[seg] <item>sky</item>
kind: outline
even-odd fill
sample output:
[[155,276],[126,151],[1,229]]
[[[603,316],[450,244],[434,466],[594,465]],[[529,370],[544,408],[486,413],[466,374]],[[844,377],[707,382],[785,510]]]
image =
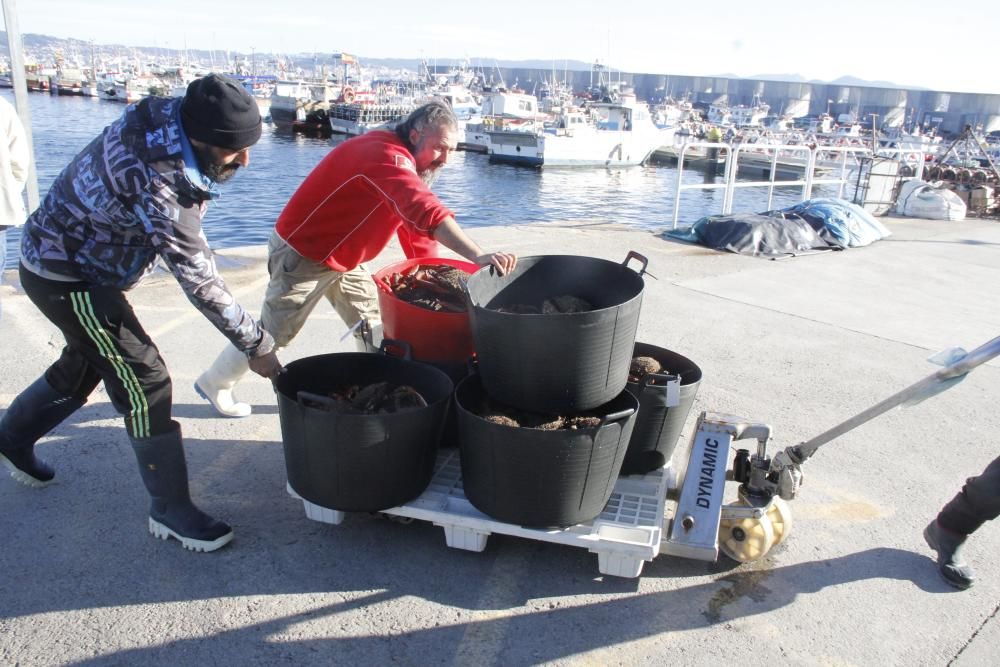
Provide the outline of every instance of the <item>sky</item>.
[[21,32],[141,46],[283,53],[346,52],[363,57],[423,57],[442,65],[468,58],[475,65],[490,66],[494,60],[551,60],[556,68],[566,59],[605,64],[622,71],[686,75],[754,75],[797,74],[809,79],[830,81],[846,75],[950,92],[1000,93],[995,31],[1000,25],[1000,1],[965,0],[952,12],[950,3],[915,0],[907,2],[856,1],[820,2],[776,0],[729,2],[592,0],[471,2],[464,0],[345,2],[281,2],[277,0],[166,0],[14,0]]

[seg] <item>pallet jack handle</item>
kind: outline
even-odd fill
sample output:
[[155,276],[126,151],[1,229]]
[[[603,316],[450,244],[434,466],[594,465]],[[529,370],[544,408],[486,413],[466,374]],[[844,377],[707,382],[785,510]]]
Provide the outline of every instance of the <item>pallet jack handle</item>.
[[897,406],[904,405],[913,405],[950,388],[959,382],[975,368],[1000,355],[1000,336],[968,352],[958,348],[947,350],[932,357],[930,361],[944,365],[941,369],[851,418],[803,443],[789,447],[775,455],[770,465],[770,473],[774,473],[783,480],[778,485],[779,495],[787,499],[793,498],[801,478],[800,465],[814,454],[819,447]]

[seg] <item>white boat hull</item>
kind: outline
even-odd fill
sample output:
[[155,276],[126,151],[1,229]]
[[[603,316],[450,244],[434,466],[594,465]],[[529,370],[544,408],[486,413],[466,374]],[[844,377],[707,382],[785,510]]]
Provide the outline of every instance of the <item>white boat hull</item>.
[[661,146],[672,142],[673,129],[658,130],[643,133],[608,130],[594,130],[568,135],[551,134],[547,132],[534,135],[514,136],[512,132],[502,136],[491,135],[488,149],[492,160],[541,167],[588,167],[592,166],[613,167],[637,166],[646,162],[654,151]]

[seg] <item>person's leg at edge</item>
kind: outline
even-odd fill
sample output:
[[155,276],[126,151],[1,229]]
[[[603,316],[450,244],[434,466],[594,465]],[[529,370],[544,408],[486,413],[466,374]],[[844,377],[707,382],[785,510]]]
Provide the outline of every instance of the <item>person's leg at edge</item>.
[[0,462],[15,480],[31,487],[42,487],[51,482],[55,475],[54,469],[36,456],[35,443],[50,432],[86,403],[88,397],[101,379],[84,358],[67,346],[60,357],[44,374],[18,395],[6,411],[0,423]]
[[[35,455],[35,443],[55,428],[84,404],[100,380],[98,373],[91,367],[86,358],[67,344],[58,360],[39,378],[17,396],[0,419],[0,463],[16,481],[32,487],[43,487],[53,480],[55,473],[52,467]],[[21,269],[21,281],[28,296],[37,305],[58,298],[63,289],[50,290],[40,281],[32,280],[33,275]],[[44,315],[49,316],[48,307],[40,307]]]
[[[6,269],[6,249],[7,245],[6,240],[6,229],[0,225],[0,286],[4,285],[4,273]],[[2,297],[0,297],[0,319],[2,319],[3,312],[2,307]]]
[[925,528],[924,537],[931,549],[937,552],[939,572],[945,581],[956,588],[965,589],[973,585],[975,578],[974,572],[961,555],[961,549],[967,538],[985,522],[1000,517],[1000,456],[989,464],[981,475],[969,478],[961,491],[943,507],[936,518]]

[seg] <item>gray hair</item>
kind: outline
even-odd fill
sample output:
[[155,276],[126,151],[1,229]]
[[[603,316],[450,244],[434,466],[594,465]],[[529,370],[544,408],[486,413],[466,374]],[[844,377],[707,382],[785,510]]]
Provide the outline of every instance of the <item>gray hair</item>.
[[410,149],[414,148],[410,139],[411,129],[422,133],[428,126],[439,127],[447,126],[453,129],[458,127],[458,121],[450,105],[441,99],[434,99],[411,112],[408,117],[396,126],[395,133],[404,144]]

